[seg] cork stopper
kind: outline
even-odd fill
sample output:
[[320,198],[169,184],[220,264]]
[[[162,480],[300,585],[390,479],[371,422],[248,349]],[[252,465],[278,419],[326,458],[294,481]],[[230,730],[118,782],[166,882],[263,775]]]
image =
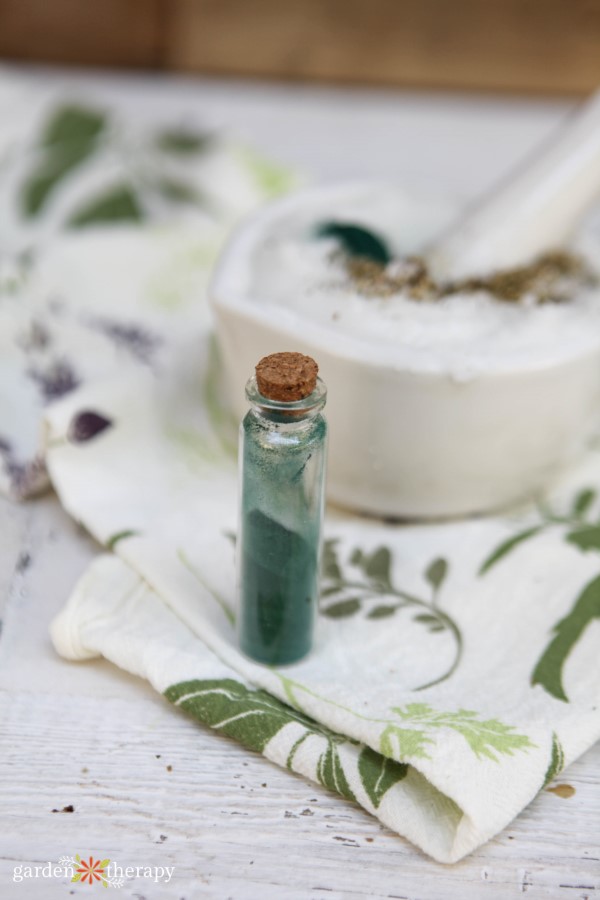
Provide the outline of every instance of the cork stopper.
[[261,395],[272,400],[284,402],[292,402],[301,400],[310,395],[315,389],[317,381],[318,367],[317,363],[310,357],[297,352],[282,352],[270,355],[260,360],[256,367],[256,377],[258,389]]

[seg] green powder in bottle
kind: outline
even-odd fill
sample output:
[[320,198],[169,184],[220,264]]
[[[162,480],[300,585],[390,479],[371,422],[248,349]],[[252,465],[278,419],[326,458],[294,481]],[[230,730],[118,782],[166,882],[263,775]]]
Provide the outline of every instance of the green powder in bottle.
[[251,407],[242,424],[240,434],[241,515],[238,565],[239,587],[239,644],[243,652],[254,660],[272,665],[291,663],[303,658],[311,649],[318,606],[318,584],[323,508],[327,429],[322,413],[327,390],[317,376],[317,366],[310,358],[294,353],[281,353],[265,358],[257,367],[257,377],[250,380],[246,390]]

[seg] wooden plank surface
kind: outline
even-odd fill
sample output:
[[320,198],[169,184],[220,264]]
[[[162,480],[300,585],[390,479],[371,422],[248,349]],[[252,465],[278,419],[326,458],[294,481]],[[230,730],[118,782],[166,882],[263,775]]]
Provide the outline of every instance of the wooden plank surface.
[[600,2],[596,0],[503,0],[497,3],[486,0],[307,0],[291,3],[272,0],[174,0],[169,6],[164,57],[168,67],[225,73],[369,83],[568,92],[587,91],[600,84]]
[[151,67],[161,65],[161,0],[35,0],[0,0],[0,56],[21,60],[71,63],[94,66]]
[[167,69],[276,78],[431,87],[570,92],[588,92],[600,83],[600,0],[451,0],[217,0],[104,0],[98,3],[79,0],[0,0],[0,55],[12,58],[96,65],[158,67]]

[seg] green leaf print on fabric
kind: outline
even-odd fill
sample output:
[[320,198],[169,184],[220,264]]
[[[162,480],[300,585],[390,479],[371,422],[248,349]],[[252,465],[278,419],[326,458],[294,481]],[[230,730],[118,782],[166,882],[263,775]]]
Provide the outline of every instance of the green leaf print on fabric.
[[584,552],[592,550],[600,551],[600,525],[588,525],[569,533],[566,537],[567,542],[577,547]]
[[542,788],[545,788],[563,769],[565,764],[564,753],[561,744],[557,736],[554,732],[552,736],[553,737],[550,762],[544,778]]
[[421,734],[425,740],[431,742],[430,738],[425,737],[429,729],[447,728],[453,730],[461,735],[478,758],[485,757],[495,762],[499,762],[497,754],[512,756],[515,751],[528,749],[534,746],[528,736],[514,733],[514,727],[505,724],[496,719],[479,720],[477,712],[461,709],[456,712],[438,712],[427,704],[418,703],[392,709],[404,722],[414,725],[422,724],[423,728]]
[[358,564],[362,566],[364,573],[383,591],[391,590],[391,553],[387,547],[380,547],[370,555],[362,554],[362,561]]
[[597,496],[597,492],[591,488],[584,488],[575,495],[569,512],[565,515],[557,514],[547,507],[540,505],[538,509],[541,522],[511,536],[494,549],[479,568],[479,575],[483,576],[494,566],[527,540],[534,537],[552,527],[559,526],[566,526],[576,529],[565,536],[565,540],[585,550],[590,549],[600,549],[600,523],[586,520],[587,515]]
[[383,731],[380,737],[380,753],[393,760],[401,760],[413,758],[429,758],[425,745],[434,743],[432,739],[427,736],[425,732],[416,729],[402,728],[396,725],[388,725]]
[[359,599],[355,598],[351,598],[331,604],[327,609],[327,616],[331,618],[342,618],[353,615],[360,610],[361,604]]
[[98,141],[104,130],[106,123],[105,116],[97,111],[74,106],[68,106],[57,109],[47,124],[41,138],[41,146],[36,166],[24,183],[21,190],[21,203],[24,214],[28,217],[34,217],[41,213],[54,188],[59,184],[76,168],[95,152]]
[[157,191],[165,198],[171,202],[178,204],[202,205],[203,199],[197,189],[192,185],[180,179],[169,177],[164,177],[157,180],[155,186]]
[[82,144],[79,143],[66,147],[48,157],[38,169],[27,179],[22,188],[21,201],[24,214],[30,218],[37,216],[42,210],[55,187],[75,168],[89,156],[93,148],[87,143]]
[[584,518],[588,510],[595,500],[596,498],[596,490],[587,487],[579,492],[574,499],[572,507],[572,514],[574,518],[580,519]]
[[338,556],[338,539],[329,539],[324,542],[321,595],[321,614],[330,618],[340,619],[352,616],[364,609],[368,620],[389,618],[399,611],[411,609],[415,612],[414,621],[425,627],[432,633],[446,632],[452,637],[455,647],[454,659],[446,672],[438,678],[416,688],[421,691],[449,678],[457,668],[462,654],[462,636],[457,624],[450,616],[438,607],[439,593],[449,572],[449,563],[442,557],[435,558],[426,568],[423,577],[429,588],[430,597],[426,599],[396,588],[392,578],[392,554],[388,547],[382,546],[369,553],[357,547],[350,554],[347,565],[343,567]]
[[525,751],[536,746],[527,735],[514,733],[514,726],[507,725],[496,719],[479,720],[477,712],[461,709],[455,712],[437,711],[426,703],[412,703],[402,707],[392,707],[391,712],[401,720],[401,724],[387,718],[372,717],[318,694],[308,687],[276,671],[288,700],[295,709],[303,710],[298,694],[303,693],[324,703],[350,714],[361,721],[383,724],[379,740],[379,750],[384,756],[403,763],[411,758],[429,758],[426,745],[435,743],[435,733],[437,729],[448,728],[457,732],[465,739],[477,758],[486,758],[498,763],[497,753],[510,756],[517,750]]
[[[367,615],[367,619],[373,619],[386,618],[394,615],[396,611],[397,607],[393,605],[382,605],[372,608]],[[418,621],[420,617],[415,617],[415,621]],[[329,615],[331,615],[330,611]]]
[[139,222],[143,220],[144,215],[137,196],[130,186],[124,183],[115,185],[104,193],[88,202],[71,216],[68,222],[70,228],[81,228],[92,225],[110,222]]
[[251,690],[233,679],[195,680],[180,683],[170,687],[164,692],[167,699],[191,713],[195,718],[237,740],[249,749],[262,752],[271,739],[288,723],[301,719],[304,725],[304,717],[289,708],[266,692],[259,690]]
[[74,105],[68,105],[57,108],[45,126],[41,142],[44,147],[53,147],[59,143],[67,143],[77,141],[91,141],[97,138],[102,132],[106,124],[106,116],[98,110]]
[[169,129],[159,133],[156,138],[156,146],[162,151],[171,154],[184,156],[195,155],[208,149],[213,141],[213,136],[207,133],[203,134],[181,129]]
[[480,576],[486,574],[494,565],[505,557],[514,549],[529,539],[537,535],[542,531],[544,526],[540,525],[522,531],[503,542],[494,550],[481,566],[479,573]]
[[352,800],[357,800],[349,785],[342,766],[336,746],[331,742],[329,742],[325,751],[319,758],[317,766],[317,778],[320,783],[331,790],[340,794],[346,798]]
[[291,190],[296,184],[297,180],[296,175],[286,168],[263,157],[247,145],[236,145],[234,151],[238,160],[251,176],[258,189],[268,197],[276,197]]
[[[600,616],[600,576],[596,576],[582,591],[570,612],[553,627],[554,636],[541,655],[531,676],[531,684],[540,686],[556,699],[569,702],[562,683],[562,675],[565,662],[589,623]],[[479,574],[484,575],[498,562],[525,540],[533,537],[552,527],[559,526],[568,529],[564,535],[565,542],[584,552],[600,551],[600,523],[588,520],[588,515],[597,497],[597,492],[591,488],[583,488],[576,494],[566,515],[559,515],[544,507],[539,510],[542,523],[512,536],[493,551],[480,568]]]
[[[19,204],[25,218],[32,219],[43,215],[56,192],[67,204],[58,227],[78,228],[94,224],[134,222],[171,215],[179,218],[186,207],[200,209],[212,219],[230,225],[231,214],[237,215],[244,210],[230,209],[230,202],[217,185],[207,195],[198,185],[203,183],[203,169],[210,180],[210,170],[214,161],[225,159],[224,179],[228,179],[231,166],[234,182],[237,170],[250,188],[254,187],[258,199],[279,195],[291,189],[297,181],[294,173],[263,158],[252,150],[232,144],[215,134],[189,130],[184,126],[151,131],[118,111],[98,109],[71,103],[54,108],[34,139],[24,158],[29,167],[17,186]],[[113,187],[88,188],[87,161],[91,161],[89,174],[101,174],[102,170],[113,172]],[[78,207],[74,211],[70,201],[71,196]],[[211,249],[209,263],[214,261]]]
[[559,700],[568,701],[562,682],[563,667],[571,651],[589,624],[595,619],[600,619],[600,576],[597,577],[587,585],[579,596],[570,612],[553,627],[555,635],[544,651],[535,668],[531,680],[532,685],[541,685],[546,691]]
[[388,790],[400,781],[404,779],[408,773],[409,769],[408,765],[404,763],[398,763],[379,754],[370,748],[365,747],[360,754],[358,765],[361,781],[373,805],[377,809]]
[[338,749],[339,745],[347,743],[354,744],[354,741],[333,732],[296,711],[297,721],[305,725],[307,729],[302,736],[296,740],[288,756],[286,764],[288,769],[293,770],[293,762],[299,748],[308,738],[315,734],[325,739],[327,743],[324,751],[319,755],[315,774],[315,778],[326,787],[340,794],[348,799],[355,801],[356,797],[351,789],[343,769]]
[[[351,800],[356,800],[340,758],[339,747],[344,744],[356,744],[356,742],[335,733],[273,697],[265,691],[250,689],[234,679],[194,680],[173,685],[165,691],[166,698],[205,724],[235,739],[251,750],[263,752],[271,739],[285,726],[294,723],[302,725],[305,731],[295,742],[288,755],[287,768],[292,769],[297,751],[307,739],[316,736],[325,739],[326,745],[316,761],[315,779],[328,788]],[[382,759],[374,750],[363,748],[358,758],[358,774],[374,806],[378,807],[387,791],[406,776],[408,766]]]
[[342,573],[337,561],[336,545],[339,542],[335,539],[328,539],[324,541],[322,571],[325,580],[340,584],[342,580]]
[[443,558],[437,558],[429,565],[425,572],[425,576],[434,589],[439,589],[445,579],[448,569],[448,562]]
[[106,540],[105,545],[107,549],[113,550],[118,543],[130,537],[134,536],[139,535],[138,531],[131,529],[126,529],[116,533],[111,536]]

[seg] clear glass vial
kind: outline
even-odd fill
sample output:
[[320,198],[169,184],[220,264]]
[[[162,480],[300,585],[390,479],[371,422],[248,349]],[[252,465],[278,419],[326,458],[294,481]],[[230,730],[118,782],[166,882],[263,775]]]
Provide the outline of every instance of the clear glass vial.
[[[273,391],[258,375],[247,382],[246,394],[251,406],[240,427],[240,526],[238,542],[238,636],[240,649],[253,660],[272,665],[288,664],[303,658],[311,650],[318,608],[319,577],[326,457],[327,427],[322,411],[326,401],[326,386],[316,377],[317,367],[313,360],[300,354],[275,354],[258,363],[257,375],[262,364],[288,360]],[[298,358],[312,363],[314,374],[312,380],[299,375],[290,358]],[[282,396],[300,398],[285,401]]]

